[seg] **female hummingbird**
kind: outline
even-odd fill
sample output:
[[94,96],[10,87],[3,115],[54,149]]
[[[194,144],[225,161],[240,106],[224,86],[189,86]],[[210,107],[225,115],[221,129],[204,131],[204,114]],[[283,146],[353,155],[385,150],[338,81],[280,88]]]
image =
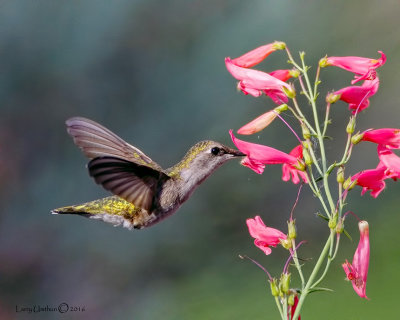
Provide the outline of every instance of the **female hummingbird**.
[[68,206],[52,210],[52,214],[75,214],[94,219],[99,219],[117,226],[121,225],[129,229],[135,228],[139,229],[153,225],[177,211],[180,206],[186,201],[197,187],[220,166],[230,159],[245,156],[243,153],[213,141],[201,141],[194,145],[186,154],[180,162],[170,168],[164,170],[155,162],[137,148],[129,144],[108,129],[91,120],[80,117],[73,117],[66,121],[67,131],[72,137],[75,143],[89,159],[88,168],[90,176],[94,178],[95,182],[102,185],[106,190],[110,191],[115,195],[78,205]]

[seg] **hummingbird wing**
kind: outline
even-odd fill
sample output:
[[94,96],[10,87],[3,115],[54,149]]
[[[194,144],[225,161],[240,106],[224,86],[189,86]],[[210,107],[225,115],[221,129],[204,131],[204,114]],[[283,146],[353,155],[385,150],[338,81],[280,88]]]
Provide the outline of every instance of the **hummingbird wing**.
[[145,155],[142,151],[126,142],[118,136],[106,128],[92,120],[80,117],[74,117],[66,120],[67,131],[72,137],[75,143],[89,159],[93,159],[97,157],[115,157],[129,161],[141,166],[146,166],[156,170],[162,170],[161,166]]
[[161,171],[152,168],[146,165],[141,165],[136,162],[132,162],[125,159],[107,156],[92,159],[88,164],[89,174],[95,179],[96,183],[101,184],[105,189],[110,191],[114,194],[133,204],[150,212],[159,182],[171,178]]

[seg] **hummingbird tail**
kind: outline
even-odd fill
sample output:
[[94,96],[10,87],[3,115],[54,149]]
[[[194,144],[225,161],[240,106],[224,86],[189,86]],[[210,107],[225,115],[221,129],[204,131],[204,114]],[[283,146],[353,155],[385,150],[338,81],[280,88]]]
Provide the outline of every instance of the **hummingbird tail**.
[[146,211],[136,207],[123,199],[116,196],[109,197],[77,205],[63,207],[51,210],[51,214],[72,214],[86,217],[86,218],[102,220],[117,226],[121,225],[129,229],[135,228],[139,229],[145,226],[150,221],[155,218],[153,215],[149,215]]

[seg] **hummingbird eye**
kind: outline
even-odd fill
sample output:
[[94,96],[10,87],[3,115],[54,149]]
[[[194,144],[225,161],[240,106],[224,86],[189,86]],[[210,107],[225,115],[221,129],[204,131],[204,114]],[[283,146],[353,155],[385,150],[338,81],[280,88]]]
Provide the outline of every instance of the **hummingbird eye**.
[[214,147],[211,149],[211,153],[214,155],[218,155],[220,152],[220,148],[216,147]]

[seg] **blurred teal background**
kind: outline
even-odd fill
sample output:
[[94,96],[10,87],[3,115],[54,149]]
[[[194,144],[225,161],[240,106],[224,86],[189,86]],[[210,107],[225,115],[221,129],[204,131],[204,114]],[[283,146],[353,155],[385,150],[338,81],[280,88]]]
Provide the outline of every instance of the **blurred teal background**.
[[[238,255],[250,255],[278,277],[288,254],[280,247],[267,257],[253,245],[245,224],[246,218],[260,214],[268,225],[284,230],[299,187],[281,181],[281,167],[268,167],[262,177],[234,162],[228,163],[203,184],[177,214],[150,229],[129,231],[100,222],[73,216],[51,216],[50,209],[88,201],[108,195],[88,177],[85,165],[87,161],[66,133],[64,121],[71,116],[85,116],[103,124],[145,152],[164,167],[174,165],[192,144],[202,139],[213,139],[232,146],[228,133],[274,106],[266,97],[256,99],[236,92],[234,80],[225,69],[224,56],[235,57],[260,45],[277,40],[285,41],[295,56],[300,49],[306,51],[308,63],[314,67],[323,55],[378,57],[378,49],[387,53],[388,61],[379,71],[381,86],[369,109],[358,117],[359,129],[399,126],[400,81],[399,1],[395,0],[321,1],[156,0],[0,1],[0,319],[255,319],[277,319],[278,315],[263,272],[248,261],[239,260]],[[341,250],[324,285],[336,292],[310,295],[302,314],[303,319],[360,319],[397,318],[399,275],[399,185],[389,180],[387,190],[376,199],[360,195],[360,187],[350,193],[348,208],[370,223],[371,259],[367,291],[370,301],[360,299],[346,280],[341,264],[346,258],[351,260],[358,241],[357,222],[349,217],[346,227],[353,236],[353,241],[343,238]],[[327,236],[326,226],[314,214],[320,209],[308,189],[304,188],[296,212],[299,240],[308,240],[299,253],[304,260],[315,259]],[[334,162],[344,145],[344,131],[349,115],[346,104],[340,102],[332,107],[332,124],[328,133],[337,138],[329,144],[328,152]],[[277,121],[254,139],[288,153],[297,142],[281,122]],[[375,167],[378,161],[374,144],[356,146],[348,174]],[[325,93],[349,85],[352,74],[329,68],[323,71],[321,110]],[[36,305],[53,307],[63,303],[86,308],[84,312],[28,314],[15,309]],[[259,66],[265,71],[285,68],[287,58],[283,52],[276,52]]]

